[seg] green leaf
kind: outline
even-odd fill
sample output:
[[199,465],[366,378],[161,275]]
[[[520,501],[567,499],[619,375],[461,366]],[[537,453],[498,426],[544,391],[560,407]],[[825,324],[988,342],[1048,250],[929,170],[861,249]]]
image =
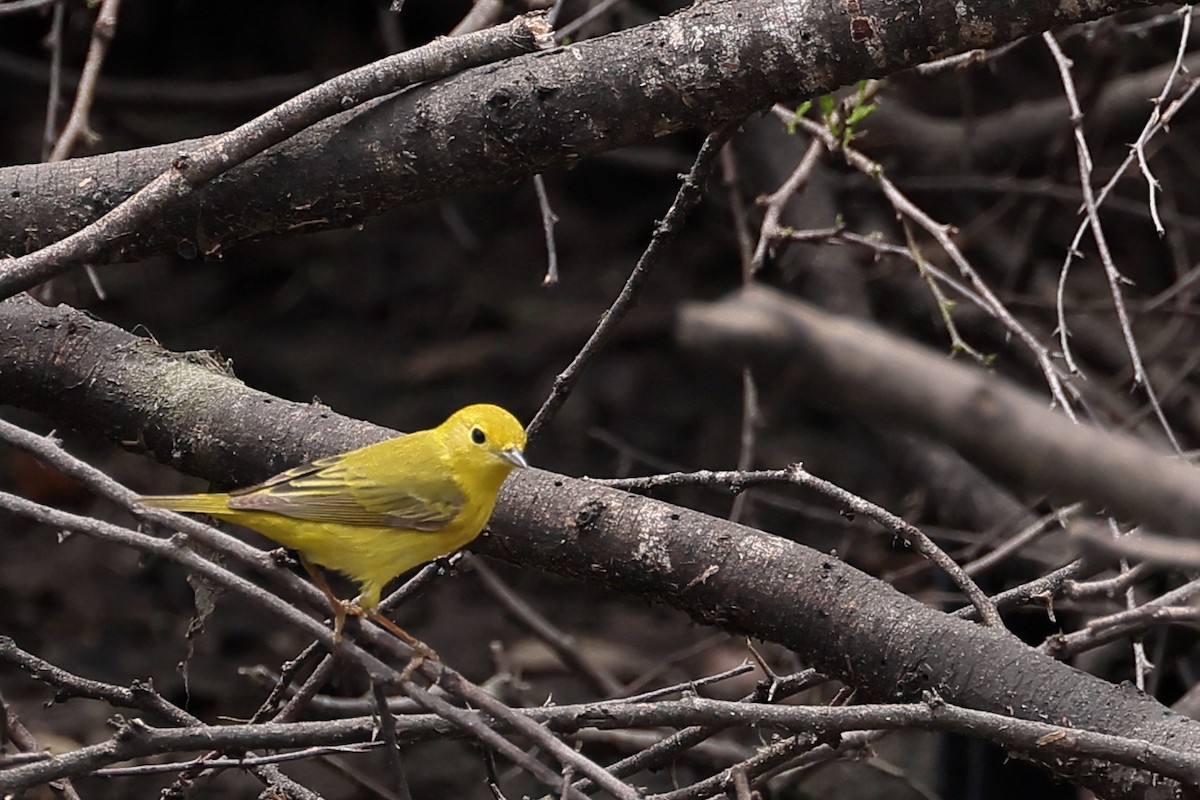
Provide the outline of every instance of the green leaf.
[[[797,119],[806,116],[812,107],[812,99],[803,102],[796,108],[794,114]],[[798,127],[796,119],[793,119],[786,124],[786,130],[789,135],[793,135]]]
[[872,113],[877,108],[877,104],[866,104],[864,105],[856,105],[851,111],[847,121],[847,126],[852,128]]

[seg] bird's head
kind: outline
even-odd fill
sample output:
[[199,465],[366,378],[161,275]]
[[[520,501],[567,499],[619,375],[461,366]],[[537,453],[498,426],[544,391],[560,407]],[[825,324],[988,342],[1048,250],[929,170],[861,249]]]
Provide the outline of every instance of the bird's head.
[[523,452],[526,442],[526,435],[523,426],[510,412],[497,406],[488,404],[477,404],[462,408],[449,417],[440,427],[445,430],[450,448],[458,457],[482,470],[498,475],[501,481],[513,467],[529,467]]

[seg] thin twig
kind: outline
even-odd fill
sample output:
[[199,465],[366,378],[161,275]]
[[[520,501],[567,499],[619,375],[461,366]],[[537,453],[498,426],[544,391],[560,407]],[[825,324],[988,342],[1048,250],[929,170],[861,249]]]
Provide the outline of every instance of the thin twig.
[[[1073,358],[1069,342],[1069,329],[1066,318],[1065,299],[1067,281],[1073,261],[1081,255],[1080,244],[1085,233],[1091,225],[1090,216],[1086,216],[1077,227],[1071,242],[1067,248],[1059,274],[1056,296],[1056,308],[1059,340],[1064,360],[1069,371],[1074,375],[1080,372]],[[1186,105],[1200,88],[1200,80],[1193,78],[1180,96],[1173,101],[1158,121],[1147,126],[1137,140],[1145,142],[1167,127],[1174,118]],[[1136,160],[1136,153],[1132,149],[1095,196],[1093,205],[1097,209],[1104,203],[1113,189]],[[1090,190],[1090,182],[1081,181],[1081,187],[1085,182]]]
[[[1045,32],[1042,37],[1057,65],[1071,112],[1071,122],[1075,142],[1080,185],[1082,190],[1086,217],[1108,284],[1127,352],[1134,370],[1134,382],[1141,385],[1160,425],[1176,453],[1181,454],[1182,448],[1161,406],[1155,389],[1145,369],[1126,306],[1121,284],[1125,279],[1114,262],[1099,215],[1095,192],[1092,187],[1092,160],[1083,128],[1083,114],[1077,98],[1071,71],[1072,64],[1050,32]],[[1136,683],[1140,690],[1145,688],[1145,674],[1151,669],[1142,641],[1134,641],[1133,645]],[[1131,608],[1137,605],[1131,587],[1126,596],[1126,603]],[[1109,524],[1115,538],[1120,536],[1115,520],[1110,519]],[[1122,571],[1128,570],[1128,563],[1121,562]],[[1177,61],[1170,80],[1180,65]],[[1158,118],[1157,106],[1151,117]]]
[[788,762],[799,754],[810,750],[818,744],[816,737],[811,734],[799,734],[760,748],[755,755],[732,768],[678,790],[650,796],[649,800],[701,800],[725,793],[731,788],[735,779],[735,770],[750,781]]
[[[297,720],[308,705],[334,674],[337,667],[336,659],[328,653],[272,719],[277,723]],[[398,589],[382,601],[378,609],[381,614],[390,611],[424,587],[434,577],[440,573],[441,565],[435,562],[422,567],[415,576],[402,584]],[[266,709],[272,706],[279,694],[286,690],[288,679],[281,674],[267,700],[260,707],[259,712],[264,713]],[[315,641],[294,661],[312,651],[321,644]],[[411,701],[406,701],[409,707],[404,710],[419,708]],[[251,721],[259,721],[258,713]],[[390,704],[394,711],[399,709]]]
[[700,470],[692,472],[682,472],[664,473],[648,476],[628,478],[587,478],[595,483],[612,488],[630,491],[643,491],[664,487],[693,486],[726,486],[732,491],[740,491],[745,487],[786,483],[790,483],[791,479],[785,468],[773,470],[744,471],[732,470]]
[[1018,321],[999,299],[954,242],[949,227],[938,223],[905,195],[884,173],[883,166],[856,149],[844,143],[823,125],[795,114],[789,109],[777,105],[772,108],[775,115],[787,123],[801,127],[823,141],[827,149],[841,153],[848,164],[876,181],[885,196],[899,214],[907,217],[929,233],[968,281],[983,301],[982,309],[1000,322],[1021,341],[1034,355],[1055,401],[1069,414],[1073,413],[1067,394],[1068,390],[1075,392],[1063,379],[1048,350],[1023,324]]
[[[831,231],[828,238],[834,241],[841,241],[866,248],[880,255],[885,254],[899,256],[917,265],[917,254],[908,248],[884,242],[873,235],[867,236],[838,228]],[[982,309],[986,304],[986,300],[967,286],[935,265],[925,260],[923,269],[926,273],[952,289],[961,296]],[[782,234],[792,239],[798,232],[786,232]]]
[[944,326],[950,338],[952,353],[964,352],[981,365],[988,366],[990,361],[985,355],[970,345],[961,335],[953,317],[953,301],[946,297],[935,277],[917,242],[908,219],[901,217],[901,224],[913,262],[917,267],[918,273],[929,289],[933,296]]
[[114,707],[135,709],[149,715],[154,719],[183,726],[199,724],[200,720],[166,700],[147,683],[135,682],[131,688],[121,687],[78,676],[20,648],[11,637],[0,635],[0,662],[11,664],[18,667],[40,682],[54,689],[58,698],[78,697],[102,701]]
[[[1060,591],[1064,584],[1083,573],[1086,565],[1082,559],[1078,559],[1043,576],[993,596],[991,600],[998,610],[1006,611],[1025,604],[1033,600],[1041,600],[1047,603],[1048,611],[1052,608],[1049,603],[1054,594]],[[967,606],[956,611],[952,615],[965,619],[978,619],[978,610],[973,606]]]
[[386,750],[388,767],[391,773],[391,784],[400,800],[411,800],[412,796],[409,788],[406,773],[400,755],[395,719],[389,707],[386,693],[382,681],[372,676],[371,685],[371,692],[375,705],[375,709]]
[[[438,716],[453,722],[459,727],[486,743],[497,738],[502,745],[492,747],[536,777],[546,786],[554,790],[561,788],[561,779],[559,775],[528,754],[498,735],[481,719],[473,713],[453,706],[442,699],[426,693],[425,699],[415,698]],[[603,772],[603,779],[598,782],[616,797],[626,800],[640,800],[640,793],[616,779],[607,772]],[[544,741],[548,736],[576,757],[561,759],[564,764],[592,763],[551,735],[538,724],[525,717],[520,717],[514,714],[513,717],[529,723],[525,728],[532,727],[543,733],[538,738]],[[572,791],[569,796],[578,800],[586,797],[581,792]],[[586,770],[596,775],[595,770]]]
[[557,284],[559,279],[557,249],[555,240],[554,229],[559,219],[551,207],[543,176],[539,173],[532,176],[540,210],[547,253],[547,270],[543,280],[543,286],[551,286]]
[[1070,517],[1082,511],[1083,503],[1076,503],[1064,508],[1056,509],[1033,522],[1024,529],[1010,536],[1006,540],[989,552],[964,565],[964,571],[973,577],[990,569],[1048,531],[1054,523],[1063,528]]
[[1142,386],[1161,426],[1176,453],[1181,453],[1182,449],[1161,407],[1157,395],[1144,366],[1133,332],[1121,285],[1125,279],[1114,263],[1099,216],[1096,196],[1091,184],[1092,162],[1082,123],[1083,115],[1077,98],[1071,73],[1071,64],[1050,32],[1045,32],[1042,38],[1056,62],[1071,111],[1071,121],[1075,140],[1080,184],[1082,191],[1087,220],[1106,276],[1121,330],[1134,372],[1135,383]]
[[[57,125],[57,114],[62,68],[62,26],[65,2],[61,2],[56,6],[54,18],[55,29],[50,38],[54,46],[51,65],[50,94],[47,111],[45,137],[53,145],[44,160],[54,162],[68,158],[80,138],[93,142],[99,137],[91,128],[89,119],[104,59],[114,37],[120,0],[104,0],[93,25],[90,45],[76,89],[75,99],[63,130],[54,142]],[[83,264],[87,277],[98,299],[105,300],[107,295],[92,264]]]
[[860,513],[876,521],[940,567],[954,582],[975,607],[985,625],[1001,630],[1005,630],[1002,619],[990,599],[962,569],[959,565],[918,528],[880,507],[830,482],[808,473],[801,465],[795,464],[786,469],[793,483],[810,488],[841,503],[856,513]]
[[725,186],[728,199],[731,222],[734,230],[742,273],[743,281],[750,281],[752,274],[751,263],[753,247],[747,215],[747,204],[741,192],[736,153],[732,143],[726,143],[721,152],[720,158],[722,179]]
[[[24,754],[44,754],[45,750],[35,737],[12,711],[2,695],[0,695],[0,754],[4,751],[9,742]],[[56,783],[52,788],[66,800],[81,800],[70,779],[64,779]]]
[[609,697],[620,692],[622,684],[610,671],[594,663],[581,652],[577,640],[562,631],[543,615],[527,603],[492,570],[490,566],[480,558],[474,556],[471,560],[471,573],[489,594],[521,624],[550,647],[562,662],[582,675],[595,690]]
[[[569,765],[582,775],[589,777],[603,789],[621,800],[640,800],[640,793],[548,732],[541,725],[526,717],[516,714],[512,710],[453,671],[444,670],[437,684],[467,700],[483,711],[495,717],[502,715],[505,722],[517,732],[526,736],[565,766]],[[411,685],[406,685],[406,694],[442,716],[443,710],[452,707],[427,692],[413,693]],[[433,666],[427,663],[420,668],[427,675],[437,674]],[[524,752],[513,746],[505,749],[514,750],[524,758]],[[455,715],[448,718],[461,723],[463,717]],[[506,745],[510,744],[501,737],[500,741]],[[515,758],[505,753],[511,760]]]
[[620,0],[601,0],[582,15],[555,32],[555,40],[561,44],[578,30],[593,20],[605,13]]
[[[268,695],[248,721],[251,724],[263,721],[271,714],[279,710],[279,702],[299,672],[321,650],[319,641],[311,643],[295,657],[285,662],[275,679]],[[242,669],[240,674],[254,674],[254,669]]]
[[65,19],[65,0],[56,0],[49,33],[46,38],[46,43],[50,50],[50,63],[47,105],[43,133],[42,160],[46,161],[50,159],[58,129],[59,104],[61,99],[63,34],[63,27]]
[[[674,695],[693,694],[700,688],[721,682],[753,671],[757,667],[747,662],[722,672],[656,689],[641,694],[594,701],[594,704],[612,703],[647,702]],[[319,696],[314,699],[311,707],[317,711],[326,713],[331,719],[372,713],[375,705],[371,697],[350,698]],[[394,714],[411,714],[422,711],[421,706],[406,698],[390,697],[388,706]],[[490,691],[493,684],[507,682],[507,678],[494,678],[481,684],[481,688]],[[435,694],[442,690],[435,686],[429,690]]]
[[783,228],[779,223],[782,212],[788,201],[807,183],[819,161],[822,154],[827,152],[823,142],[814,137],[793,172],[776,191],[764,198],[762,202],[766,209],[760,229],[759,237],[751,261],[751,273],[756,273],[763,267],[770,247],[773,241],[779,237]]
[[1111,598],[1123,593],[1134,584],[1151,578],[1155,573],[1148,565],[1138,565],[1111,578],[1099,579],[1088,581],[1067,580],[1061,587],[1061,593],[1064,598],[1071,599],[1093,598],[1101,596]]
[[635,304],[641,289],[659,262],[666,247],[675,239],[684,221],[703,196],[704,185],[724,144],[739,129],[742,119],[727,123],[706,138],[689,172],[685,177],[665,217],[656,226],[650,241],[614,302],[602,315],[598,324],[583,347],[564,371],[555,378],[549,395],[527,428],[529,441],[535,440],[565,402],[585,368],[604,346],[616,327]]
[[96,20],[93,26],[91,40],[73,105],[66,124],[51,153],[49,160],[53,162],[67,158],[80,137],[90,139],[96,136],[89,126],[89,117],[97,83],[105,56],[115,34],[120,0],[103,0]]
[[1148,191],[1148,204],[1155,227],[1160,236],[1166,233],[1159,214],[1157,200],[1157,192],[1161,190],[1161,186],[1151,171],[1145,151],[1146,144],[1161,119],[1164,104],[1174,88],[1175,82],[1183,70],[1183,61],[1189,45],[1192,20],[1191,5],[1185,5],[1176,11],[1180,16],[1182,21],[1176,57],[1160,94],[1153,99],[1151,114],[1132,147],[1137,156],[1140,169],[1147,183]]
[[294,751],[263,756],[232,758],[196,758],[181,762],[146,764],[128,767],[108,767],[92,771],[91,776],[108,778],[181,772],[197,769],[208,771],[231,769],[245,769],[251,767],[318,758],[335,755],[364,753],[385,746],[383,741],[375,741],[333,746],[316,746]]
[[[760,423],[760,414],[757,388],[750,367],[744,367],[742,371],[742,389],[743,403],[737,466],[739,472],[749,470],[754,459],[757,429]],[[749,494],[740,492],[735,495],[728,518],[734,522],[740,521],[749,498]]]
[[1142,605],[1114,614],[1089,621],[1083,629],[1067,634],[1056,635],[1046,640],[1038,649],[1057,658],[1065,658],[1128,635],[1130,623],[1141,625],[1153,622],[1156,615],[1166,608],[1189,602],[1200,592],[1200,580],[1193,580]]
[[[609,770],[618,777],[625,777],[642,771],[658,769],[674,760],[681,754],[695,747],[725,729],[721,726],[709,725],[694,725],[682,729],[652,745],[611,765]],[[827,681],[826,677],[814,670],[809,669],[788,677],[761,683],[752,694],[742,698],[740,702],[760,702],[771,703],[782,700]],[[585,779],[575,784],[582,791],[588,791],[592,784]]]
[[618,703],[631,702],[648,702],[672,695],[684,693],[695,694],[698,688],[720,682],[753,671],[757,668],[753,663],[744,662],[737,666],[716,674],[648,691],[640,694],[608,700],[597,701],[601,703],[610,702]]

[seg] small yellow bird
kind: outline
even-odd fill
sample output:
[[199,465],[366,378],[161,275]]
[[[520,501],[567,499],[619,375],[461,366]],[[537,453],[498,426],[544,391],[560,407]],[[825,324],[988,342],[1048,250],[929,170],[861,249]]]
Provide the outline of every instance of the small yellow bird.
[[[456,551],[477,537],[491,515],[502,484],[514,467],[528,467],[523,451],[527,435],[518,420],[509,412],[495,405],[478,404],[459,409],[438,427],[398,437],[292,469],[254,486],[227,493],[140,497],[143,505],[214,516],[246,526],[301,554],[302,562],[329,599],[335,614],[335,634],[339,639],[346,613],[369,616],[413,644],[416,640],[375,611],[386,583],[419,564]],[[343,573],[360,584],[360,594],[350,603],[337,599],[309,562]]]

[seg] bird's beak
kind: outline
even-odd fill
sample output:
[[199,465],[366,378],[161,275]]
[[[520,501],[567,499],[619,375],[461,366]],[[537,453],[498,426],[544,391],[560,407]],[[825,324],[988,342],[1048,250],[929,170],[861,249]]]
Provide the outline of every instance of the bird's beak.
[[529,464],[525,457],[521,448],[514,446],[501,450],[499,454],[502,459],[517,467],[524,468],[528,468]]

